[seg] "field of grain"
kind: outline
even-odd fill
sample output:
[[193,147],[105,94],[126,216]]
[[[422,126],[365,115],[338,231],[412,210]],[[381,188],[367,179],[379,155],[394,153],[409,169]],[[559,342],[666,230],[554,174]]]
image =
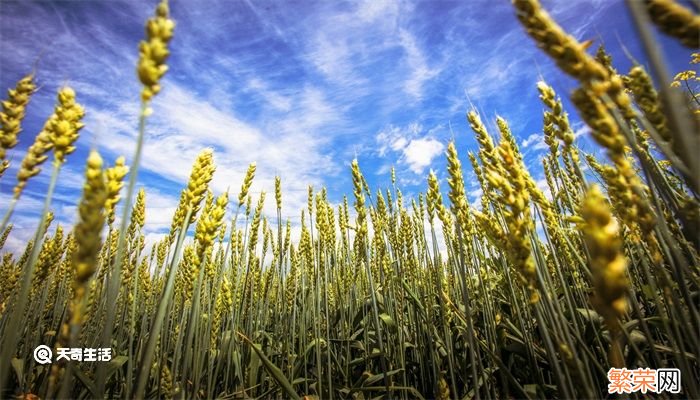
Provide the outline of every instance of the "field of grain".
[[[239,189],[213,194],[209,187],[219,154],[205,148],[195,160],[166,238],[146,247],[143,231],[149,192],[135,186],[149,119],[168,68],[169,44],[179,35],[165,0],[148,20],[136,71],[142,86],[138,136],[131,166],[121,157],[111,166],[93,149],[87,159],[78,223],[72,227],[53,224],[50,210],[58,173],[79,139],[85,112],[78,93],[67,85],[58,92],[54,110],[22,160],[5,157],[15,145],[28,102],[39,88],[31,72],[9,90],[0,114],[0,180],[17,182],[0,227],[0,249],[12,233],[14,211],[28,182],[40,173],[51,175],[38,228],[21,255],[5,251],[0,264],[0,398],[40,398],[411,399],[608,398],[611,368],[678,368],[682,377],[682,392],[652,394],[661,398],[700,398],[700,258],[698,254],[700,219],[700,126],[699,53],[694,53],[688,71],[669,77],[650,37],[643,37],[652,65],[619,72],[602,45],[597,51],[569,36],[536,0],[513,0],[514,11],[533,42],[579,85],[573,93],[558,93],[544,80],[535,82],[543,107],[542,128],[549,151],[541,161],[547,181],[546,192],[536,185],[506,119],[497,118],[498,132],[490,132],[477,111],[465,109],[467,121],[479,145],[478,153],[463,152],[452,141],[446,149],[448,192],[441,192],[436,173],[427,175],[423,193],[406,198],[394,178],[390,188],[370,188],[356,159],[348,168],[354,190],[335,208],[323,188],[308,187],[308,206],[299,212],[300,240],[291,239],[291,222],[282,217],[285,182],[278,178],[267,201],[276,203],[277,216],[264,215],[265,193],[250,193],[257,165],[251,164]],[[694,50],[700,45],[700,17],[670,0],[650,0],[629,5],[643,32],[655,26]],[[41,345],[58,348],[110,348],[111,360],[104,362],[57,361],[45,364],[35,362],[34,349]],[[585,121],[600,152],[592,155],[577,146],[567,112]],[[463,169],[472,168],[483,192],[479,206],[468,203]],[[17,177],[4,174],[10,163],[21,163]],[[576,109],[564,110],[560,96],[569,96]],[[120,201],[124,211],[120,220],[114,216]],[[641,392],[624,396],[641,399]]]

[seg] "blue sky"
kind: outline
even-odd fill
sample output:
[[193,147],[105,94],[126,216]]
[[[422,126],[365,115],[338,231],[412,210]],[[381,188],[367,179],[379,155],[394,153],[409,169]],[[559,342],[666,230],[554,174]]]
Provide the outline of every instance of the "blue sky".
[[[576,83],[560,72],[525,33],[508,1],[287,1],[171,1],[171,15],[177,23],[162,93],[153,100],[154,115],[148,120],[145,151],[138,182],[147,192],[146,232],[151,242],[166,230],[196,154],[205,147],[213,147],[218,168],[213,183],[214,192],[238,191],[248,164],[256,161],[258,169],[253,191],[273,191],[275,174],[282,176],[284,213],[298,223],[299,210],[305,205],[307,184],[328,188],[330,201],[341,202],[343,193],[351,194],[350,161],[356,156],[371,187],[389,187],[391,166],[395,166],[399,183],[407,196],[424,190],[428,170],[435,169],[445,186],[444,148],[454,137],[463,162],[471,200],[480,196],[466,153],[477,148],[464,114],[474,105],[494,135],[496,114],[506,118],[521,144],[535,179],[542,180],[539,158],[546,150],[541,141],[542,108],[535,85],[542,75],[568,103],[567,95]],[[0,181],[0,212],[4,212],[22,156],[53,109],[56,91],[64,84],[72,85],[87,112],[77,151],[68,157],[52,207],[61,223],[73,223],[82,183],[85,156],[90,147],[97,147],[110,165],[119,154],[131,159],[137,125],[139,86],[134,70],[145,19],[153,14],[156,2],[82,1],[36,2],[3,1],[0,5],[0,88],[12,87],[38,60],[36,77],[41,87],[30,103],[18,146],[11,153],[12,167]],[[580,40],[595,39],[591,53],[602,41],[613,55],[616,68],[625,73],[632,63],[623,53],[621,42],[636,60],[645,61],[623,1],[611,0],[544,1],[544,5],[566,30]],[[33,232],[50,173],[48,162],[41,175],[33,179],[20,201],[14,220],[16,228],[7,246],[18,249]],[[691,52],[662,37],[662,43],[673,73],[686,68]],[[594,151],[572,107],[567,107],[584,149]],[[275,202],[269,197],[267,209],[271,211]]]

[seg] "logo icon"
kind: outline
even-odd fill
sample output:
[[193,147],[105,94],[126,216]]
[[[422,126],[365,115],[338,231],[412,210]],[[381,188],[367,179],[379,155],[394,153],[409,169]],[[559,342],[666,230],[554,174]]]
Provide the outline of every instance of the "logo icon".
[[37,363],[42,364],[47,364],[52,362],[52,353],[51,348],[45,345],[40,345],[34,349],[34,358]]

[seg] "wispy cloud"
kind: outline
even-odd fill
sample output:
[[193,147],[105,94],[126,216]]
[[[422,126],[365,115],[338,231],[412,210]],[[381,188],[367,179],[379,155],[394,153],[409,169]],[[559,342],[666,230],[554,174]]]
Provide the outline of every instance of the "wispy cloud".
[[421,99],[423,94],[423,87],[424,83],[437,75],[439,70],[430,68],[427,63],[426,57],[418,45],[415,37],[408,30],[402,29],[399,32],[400,42],[406,52],[407,64],[410,71],[409,77],[404,84],[404,88],[407,93],[417,99]]

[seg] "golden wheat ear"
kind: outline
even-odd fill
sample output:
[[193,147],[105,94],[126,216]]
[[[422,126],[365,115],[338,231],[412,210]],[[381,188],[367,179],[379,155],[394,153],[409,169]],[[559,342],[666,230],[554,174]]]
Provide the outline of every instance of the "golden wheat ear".
[[25,116],[26,107],[37,88],[35,83],[33,74],[29,74],[18,81],[14,89],[8,89],[8,99],[2,102],[2,110],[0,113],[0,178],[9,166],[9,160],[6,159],[6,151],[13,148],[18,144],[18,136],[21,131],[21,123]]

